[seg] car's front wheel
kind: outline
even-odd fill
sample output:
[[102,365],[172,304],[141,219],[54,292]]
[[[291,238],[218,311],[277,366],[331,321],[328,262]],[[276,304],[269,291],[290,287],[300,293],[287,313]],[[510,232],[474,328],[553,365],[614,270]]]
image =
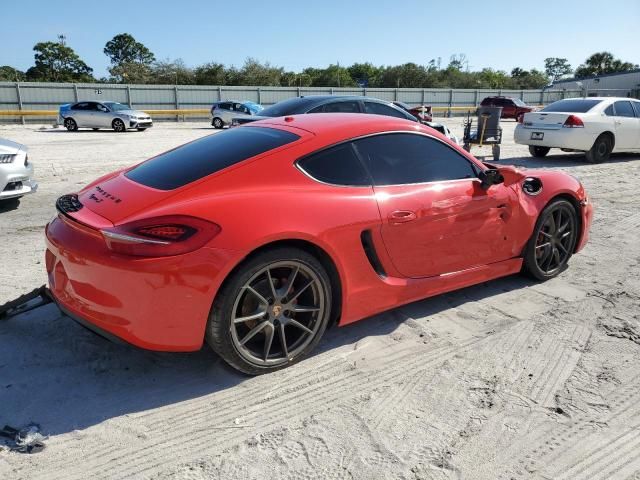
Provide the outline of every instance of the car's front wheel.
[[599,163],[607,161],[610,155],[613,148],[613,144],[611,136],[607,134],[602,134],[595,140],[594,144],[590,150],[585,153],[586,160],[591,163]]
[[212,122],[212,126],[217,129],[222,129],[224,125],[223,120],[217,117],[215,118],[214,118]]
[[546,156],[549,152],[550,151],[550,147],[537,146],[529,146],[529,151],[532,156],[537,158],[541,158]]
[[207,327],[206,338],[210,346],[230,365],[245,373],[255,375],[269,372],[289,366],[304,358],[318,343],[328,324],[331,312],[331,283],[326,271],[318,259],[306,251],[295,248],[279,247],[259,253],[245,261],[225,282],[215,300]]
[[77,131],[78,129],[77,123],[76,123],[74,119],[70,118],[68,118],[64,120],[64,124],[65,128],[69,131]]
[[124,122],[120,119],[114,119],[112,123],[112,127],[115,132],[124,132],[126,129]]
[[569,201],[560,199],[549,204],[541,213],[536,223],[534,231],[525,249],[523,271],[537,280],[545,280],[555,277],[563,270],[574,251],[578,235],[578,218],[575,208]]

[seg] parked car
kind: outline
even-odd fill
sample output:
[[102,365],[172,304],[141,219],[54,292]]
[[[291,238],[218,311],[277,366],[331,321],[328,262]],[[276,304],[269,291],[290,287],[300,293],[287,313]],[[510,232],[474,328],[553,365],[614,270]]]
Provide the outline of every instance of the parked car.
[[225,126],[229,126],[233,117],[240,115],[258,115],[264,108],[262,105],[248,101],[243,102],[235,101],[223,101],[214,103],[211,109],[212,120],[211,125],[217,129],[221,129]]
[[281,101],[262,110],[259,115],[247,115],[237,116],[232,119],[232,126],[235,126],[267,118],[310,113],[366,113],[390,116],[414,121],[418,121],[413,115],[392,103],[378,99],[359,96],[346,96],[318,95],[316,96],[302,96]]
[[421,105],[412,107],[407,104],[403,102],[397,101],[393,101],[392,103],[410,113],[423,123],[426,122],[433,122],[432,107],[429,105]]
[[479,106],[485,106],[502,107],[501,118],[512,118],[517,120],[520,116],[530,112],[535,111],[536,108],[528,105],[520,99],[516,98],[500,96],[491,96],[483,99]]
[[38,184],[33,178],[33,164],[29,161],[27,153],[28,149],[26,146],[7,140],[0,138],[0,201],[5,200],[14,200],[28,194],[33,193],[37,190]]
[[521,124],[517,125],[514,134],[515,143],[528,145],[532,157],[545,157],[552,148],[559,148],[564,151],[584,151],[587,162],[599,162],[606,161],[612,152],[640,151],[640,101],[628,98],[608,97],[590,97],[559,100],[547,106],[540,111],[525,114]]
[[224,131],[178,147],[135,166],[103,176],[75,194],[67,194],[57,200],[58,215],[46,226],[46,262],[51,296],[65,313],[93,330],[147,349],[167,351],[197,351],[205,340],[227,363],[248,374],[266,373],[296,363],[311,352],[329,324],[345,325],[391,308],[445,292],[523,271],[542,281],[563,272],[571,256],[586,244],[593,211],[581,182],[567,173],[547,170],[519,170],[512,166],[496,167],[484,164],[428,127],[390,116],[374,115],[327,114],[290,116]]
[[86,101],[69,104],[61,105],[59,109],[59,116],[58,123],[62,124],[68,131],[76,131],[80,128],[91,128],[96,131],[101,128],[112,129],[117,132],[123,132],[129,129],[136,129],[139,131],[143,131],[153,126],[152,118],[147,113],[137,110],[133,110],[130,106],[116,102],[108,101],[102,102]]

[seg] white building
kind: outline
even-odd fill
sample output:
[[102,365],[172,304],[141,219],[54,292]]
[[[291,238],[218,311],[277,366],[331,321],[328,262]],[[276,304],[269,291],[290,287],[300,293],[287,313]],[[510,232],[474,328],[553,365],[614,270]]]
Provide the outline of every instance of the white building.
[[618,73],[606,74],[578,79],[564,79],[553,82],[552,90],[585,90],[587,96],[617,96],[624,97],[631,96],[640,98],[640,69]]

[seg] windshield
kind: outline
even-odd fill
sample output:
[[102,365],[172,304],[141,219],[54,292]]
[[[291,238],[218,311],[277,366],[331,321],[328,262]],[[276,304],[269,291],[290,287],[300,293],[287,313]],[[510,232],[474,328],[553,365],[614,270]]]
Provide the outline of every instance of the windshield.
[[525,102],[520,99],[516,98],[513,99],[513,100],[516,105],[519,106],[527,106]]
[[257,104],[253,102],[245,102],[244,105],[246,107],[254,114],[256,114],[264,110],[264,106],[263,108],[262,105]]
[[110,110],[116,112],[114,111],[130,110],[131,108],[129,105],[123,104],[116,102],[103,102]]
[[601,102],[601,100],[585,99],[580,99],[576,100],[572,99],[563,100],[557,101],[547,106],[540,111],[545,112],[552,112],[575,113],[585,113]]

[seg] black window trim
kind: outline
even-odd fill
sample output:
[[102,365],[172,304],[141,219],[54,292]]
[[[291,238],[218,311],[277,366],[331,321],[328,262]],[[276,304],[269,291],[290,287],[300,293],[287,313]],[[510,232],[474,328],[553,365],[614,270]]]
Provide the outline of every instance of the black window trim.
[[[468,159],[446,142],[428,133],[402,130],[394,130],[392,131],[379,132],[362,135],[345,140],[326,146],[300,157],[294,161],[294,166],[306,176],[312,180],[321,184],[335,187],[356,188],[366,188],[423,185],[468,181],[481,183],[478,173],[484,169]],[[370,183],[369,185],[356,185],[336,184],[325,182],[316,178],[304,169],[299,163],[307,158],[324,151],[341,145],[345,143],[350,143],[358,140],[375,136],[389,135],[390,134],[407,134],[423,136],[437,141],[441,143],[452,150],[466,161],[470,163],[472,170],[476,173],[476,178],[469,178],[423,182],[380,185],[375,185],[371,173],[355,147],[352,143],[351,148],[366,173]]]
[[[640,118],[640,110],[637,110],[637,107],[634,107],[634,103],[640,103],[638,102],[634,102],[629,99],[624,100],[620,99],[616,99],[610,104],[612,107],[614,114],[615,117],[626,118]],[[636,114],[632,117],[627,116],[619,115],[615,106],[615,104],[620,102],[626,102],[631,104],[631,109],[634,114]]]

